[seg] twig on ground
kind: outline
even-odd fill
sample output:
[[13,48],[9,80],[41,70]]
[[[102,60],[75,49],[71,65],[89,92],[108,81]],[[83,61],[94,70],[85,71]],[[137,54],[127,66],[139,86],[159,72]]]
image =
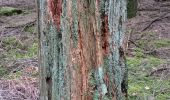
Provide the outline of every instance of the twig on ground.
[[[154,19],[145,27],[140,31],[142,32],[148,29],[153,23],[162,19],[162,18],[166,18],[168,16],[165,16],[169,13],[165,13],[163,14],[158,17]],[[145,35],[140,36],[143,37]]]
[[152,55],[156,55],[157,51],[156,53],[156,50],[152,50],[144,52],[144,54]]
[[127,51],[129,47],[129,42],[131,41],[128,41],[132,39],[130,39],[131,37],[131,35],[133,31],[133,29],[131,30],[127,33],[127,38],[126,43],[125,47],[126,45],[125,50],[126,51]]
[[[128,41],[136,46],[136,47],[141,48],[140,46],[133,41],[131,40]],[[143,48],[142,47],[142,49],[143,49]]]
[[139,8],[138,11],[158,11],[160,9],[156,8],[146,8],[148,9],[144,8]]
[[22,100],[20,99],[25,100],[39,100],[39,92],[38,85],[37,87],[38,82],[37,78],[26,77],[22,77],[19,79],[4,79],[0,80],[0,100]]
[[154,73],[167,70],[170,70],[170,68],[166,67],[162,67],[164,68],[160,68],[153,71],[148,75],[151,76],[154,74]]
[[165,13],[156,18],[151,21],[150,22],[147,26],[142,29],[139,33],[141,33],[140,37],[137,39],[134,40],[136,41],[141,39],[148,33],[143,31],[147,30],[154,22],[164,19],[162,18],[167,18],[169,16],[165,16],[169,14],[170,13]]
[[0,22],[0,23],[4,23],[1,19]]
[[8,26],[4,28],[19,28],[24,27],[24,28],[30,25],[31,25],[31,26],[35,24],[36,20],[32,21],[21,25],[13,26]]
[[170,88],[167,88],[163,89],[159,90],[161,91],[156,92],[156,94],[155,95],[167,93],[169,92],[170,94]]
[[33,20],[35,21],[25,24],[22,30],[23,31],[28,27],[30,27],[34,25],[35,25],[36,20]]

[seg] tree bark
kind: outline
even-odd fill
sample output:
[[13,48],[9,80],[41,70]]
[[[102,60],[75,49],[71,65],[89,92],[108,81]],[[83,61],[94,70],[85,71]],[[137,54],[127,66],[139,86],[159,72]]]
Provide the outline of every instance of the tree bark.
[[39,0],[38,3],[39,10],[38,17],[40,45],[40,57],[39,55],[40,63],[40,100],[124,100],[127,95],[127,70],[125,62],[124,49],[124,36],[125,30],[124,23],[126,19],[126,0]]

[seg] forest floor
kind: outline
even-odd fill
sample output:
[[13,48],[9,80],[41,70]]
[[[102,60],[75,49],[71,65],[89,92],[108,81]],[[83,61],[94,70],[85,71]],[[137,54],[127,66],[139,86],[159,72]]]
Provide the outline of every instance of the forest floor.
[[[129,40],[129,44],[127,52],[127,62],[129,70],[129,100],[170,100],[170,1],[155,2],[154,0],[139,0],[138,12],[137,16],[128,20],[127,26],[127,36]],[[37,59],[38,47],[38,36],[36,28],[36,18],[37,18],[34,0],[0,0],[0,100],[38,100],[39,93],[38,88],[38,63]]]
[[0,0],[0,100],[39,100],[38,79],[38,64],[37,60],[38,44],[38,37],[36,27],[36,20],[37,16],[36,12],[35,1],[33,0]]
[[128,28],[127,36],[129,36],[129,47],[127,51],[127,62],[129,70],[129,91],[128,89],[129,95],[129,100],[170,100],[170,1],[164,1],[156,2],[153,0],[139,0],[137,16],[133,18],[129,19],[127,24]]

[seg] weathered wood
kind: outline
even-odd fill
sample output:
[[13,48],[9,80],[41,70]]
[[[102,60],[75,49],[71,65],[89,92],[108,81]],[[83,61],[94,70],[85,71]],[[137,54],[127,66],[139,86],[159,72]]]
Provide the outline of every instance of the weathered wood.
[[124,23],[126,19],[126,0],[39,0],[39,16],[40,50],[40,87],[41,91],[40,96],[40,100],[122,100],[126,98],[127,94],[127,71],[125,63],[124,50],[124,34],[125,32]]

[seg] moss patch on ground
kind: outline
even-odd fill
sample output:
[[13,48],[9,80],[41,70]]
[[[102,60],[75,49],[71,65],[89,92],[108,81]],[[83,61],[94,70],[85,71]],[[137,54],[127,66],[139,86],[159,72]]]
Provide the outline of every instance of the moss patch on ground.
[[147,40],[144,39],[142,40],[140,40],[136,42],[139,47],[147,50],[154,49],[156,49],[164,47],[170,47],[170,40],[166,39],[152,39],[154,40],[150,39],[151,40],[147,39],[149,40],[145,39]]
[[10,7],[0,7],[0,16],[9,16],[17,14],[21,14],[22,12],[23,11],[16,8]]
[[6,73],[7,75],[8,70],[2,66],[0,64],[0,78],[4,76]]
[[19,39],[15,37],[5,37],[7,38],[2,38],[2,43],[1,41],[2,45],[1,43],[3,49],[5,50],[2,52],[7,53],[9,54],[6,56],[6,58],[13,59],[27,58],[31,58],[37,55],[38,49],[38,43],[36,43],[36,41],[33,42],[30,40],[31,41],[29,45],[24,43],[24,41],[22,41]]
[[21,42],[23,41],[21,41],[15,37],[5,37],[1,39],[1,44],[4,50],[7,51],[18,49],[25,50],[23,49],[27,49],[27,47]]
[[160,67],[158,66],[167,62],[163,60],[152,56],[144,55],[140,49],[138,48],[134,51],[137,53],[135,53],[136,55],[132,57],[127,57],[127,63],[129,72],[128,73],[128,87],[129,100],[149,100],[152,98],[154,98],[154,100],[167,100],[167,98],[170,98],[170,92],[163,93],[159,92],[163,89],[169,89],[170,87],[170,80],[159,78],[161,77],[148,76],[152,70],[158,67]]
[[35,30],[35,26],[30,26],[28,27],[27,27],[23,30],[26,32],[33,33],[37,30]]
[[[28,59],[35,58],[37,57],[38,49],[38,43],[36,39],[33,38],[36,36],[23,36],[19,37],[15,36],[11,36],[7,37],[4,37],[0,38],[0,51],[1,49],[0,58],[0,66],[4,66],[2,67],[0,67],[0,77],[3,76],[8,76],[9,72],[13,70],[13,68],[11,68],[10,62],[13,63],[15,61],[22,59]],[[15,75],[19,75],[21,74],[17,74]]]

